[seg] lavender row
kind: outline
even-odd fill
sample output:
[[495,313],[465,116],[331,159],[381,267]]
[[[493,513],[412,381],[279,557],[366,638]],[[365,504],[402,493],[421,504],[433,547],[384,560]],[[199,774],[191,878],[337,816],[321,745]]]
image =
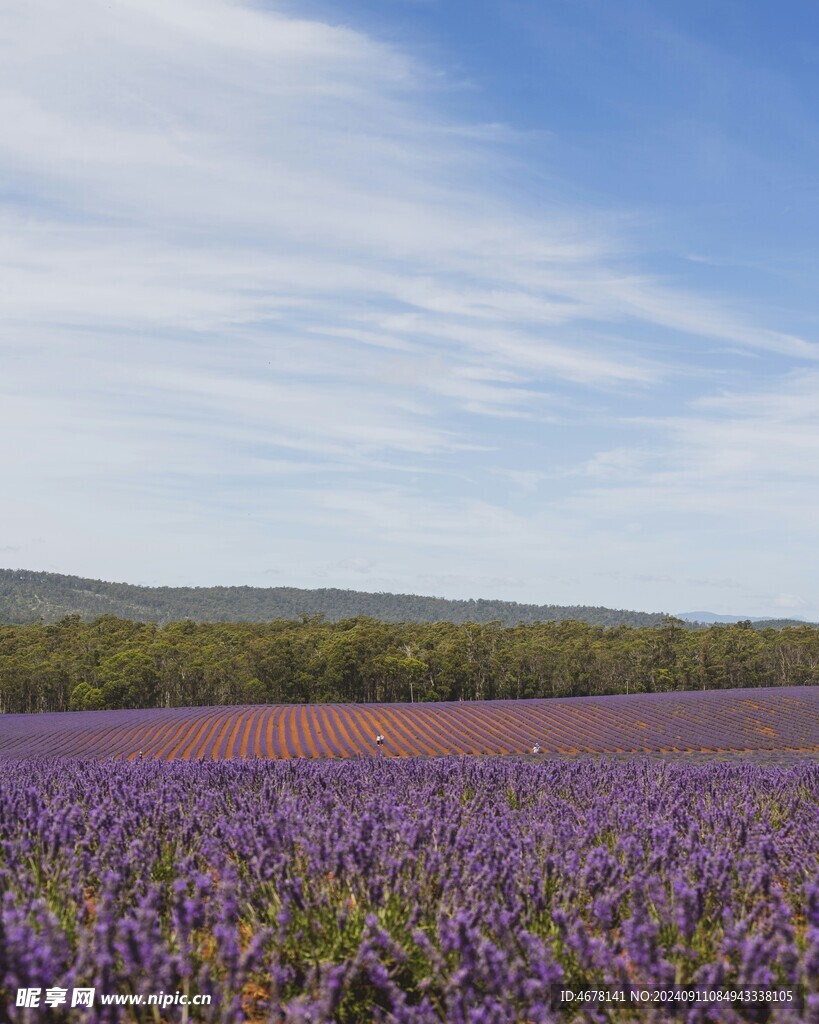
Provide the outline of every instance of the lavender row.
[[149,1008],[105,1007],[60,1011],[60,1018],[12,1005],[17,988],[94,986],[99,993],[210,993],[213,1004],[185,1016],[178,1006],[163,1011],[163,1020],[444,1024],[499,1024],[569,1020],[668,1020],[672,1010],[616,1005],[573,1009],[559,1003],[559,989],[690,986],[700,988],[784,988],[795,994],[788,1004],[685,1006],[685,1021],[819,1021],[819,764],[791,766],[585,761],[542,763],[451,758],[429,761],[163,763],[0,762],[0,1000],[14,1022],[155,1020]]
[[775,750],[819,754],[819,687],[784,687],[773,689],[739,690],[537,700],[396,704],[331,704],[174,708],[79,712],[32,715],[0,715],[0,757],[103,757],[219,760],[243,757],[346,757],[374,751],[374,736],[386,736],[383,754],[398,755],[521,754],[537,746],[544,753],[571,755],[587,753],[653,753]]

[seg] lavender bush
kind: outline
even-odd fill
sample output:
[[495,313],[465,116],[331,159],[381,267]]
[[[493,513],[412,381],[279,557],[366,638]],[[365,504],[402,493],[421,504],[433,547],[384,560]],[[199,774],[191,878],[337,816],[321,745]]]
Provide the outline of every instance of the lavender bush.
[[[496,761],[451,758],[429,761],[155,763],[23,761],[0,763],[0,1001],[12,1021],[183,1020],[435,1024],[501,1024],[571,1020],[669,1020],[675,1010],[615,1004],[575,1008],[560,1004],[558,990],[625,986],[784,987],[795,991],[793,1004],[689,1005],[678,1010],[684,1020],[819,1021],[819,765],[812,762],[788,766],[712,763]],[[17,987],[77,986],[110,993],[211,993],[213,1005],[193,1011],[95,1006],[93,1010],[15,1008]]]

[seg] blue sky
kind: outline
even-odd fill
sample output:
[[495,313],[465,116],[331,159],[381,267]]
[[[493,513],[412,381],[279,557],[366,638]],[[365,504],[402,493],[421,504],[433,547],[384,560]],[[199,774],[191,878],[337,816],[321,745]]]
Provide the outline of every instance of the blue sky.
[[808,4],[533,2],[402,0],[246,4],[224,0],[78,0],[68,17],[57,0],[9,0],[0,13],[0,424],[3,434],[0,564],[151,584],[327,586],[665,610],[819,617],[815,517],[819,496],[819,312],[815,284],[819,227],[819,13]]

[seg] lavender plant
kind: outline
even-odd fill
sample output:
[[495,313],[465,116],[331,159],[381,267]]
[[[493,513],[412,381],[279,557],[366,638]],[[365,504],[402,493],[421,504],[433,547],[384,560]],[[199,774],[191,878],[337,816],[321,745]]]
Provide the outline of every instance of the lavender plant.
[[[11,1021],[275,1021],[281,1024],[387,1022],[406,1024],[507,1024],[511,1022],[669,1020],[677,1010],[620,1004],[573,1006],[560,1002],[559,989],[687,986],[724,988],[781,986],[795,992],[791,1004],[696,1004],[678,1008],[685,1021],[819,1021],[819,765],[621,761],[532,762],[450,759],[199,763],[22,761],[0,763],[0,999]],[[197,1009],[101,1006],[43,1011],[13,1005],[17,988],[89,985],[104,993],[207,992],[214,1002]]]

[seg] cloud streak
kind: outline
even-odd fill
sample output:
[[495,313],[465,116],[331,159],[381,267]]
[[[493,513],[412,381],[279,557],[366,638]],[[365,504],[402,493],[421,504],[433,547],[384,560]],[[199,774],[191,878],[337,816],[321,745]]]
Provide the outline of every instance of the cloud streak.
[[[704,391],[660,416],[652,409],[677,377],[703,378],[702,362],[690,355],[733,346],[812,364],[819,350],[814,342],[748,317],[639,268],[619,211],[594,214],[550,193],[526,200],[536,179],[517,150],[514,133],[457,117],[446,75],[401,48],[354,29],[238,3],[78,0],[69,18],[54,0],[9,0],[0,15],[0,159],[7,187],[0,211],[1,428],[18,440],[5,454],[4,475],[19,496],[5,508],[4,532],[21,550],[50,535],[49,566],[125,577],[134,561],[124,552],[129,536],[181,579],[196,576],[217,509],[243,510],[257,525],[227,547],[245,568],[265,536],[277,536],[292,554],[270,556],[295,583],[311,582],[304,553],[312,541],[323,553],[308,563],[361,574],[357,566],[389,565],[389,580],[464,579],[463,558],[482,560],[472,579],[519,580],[546,532],[564,552],[535,557],[539,569],[601,553],[612,536],[595,525],[602,508],[629,521],[637,502],[693,507],[696,481],[709,480],[712,508],[728,515],[735,492],[723,476],[756,446],[773,473],[777,446],[789,444],[789,479],[816,448],[809,404],[816,398],[814,375],[768,401],[768,432],[760,430],[753,399]],[[190,540],[176,548],[158,535],[162,524],[188,516]],[[627,437],[636,421],[661,432],[669,447]],[[99,552],[85,539],[95,521],[107,520]],[[527,185],[515,196],[493,182],[511,175]],[[525,598],[557,599],[530,577]],[[136,497],[153,511],[143,519],[124,507]],[[658,472],[651,461],[665,458],[674,466]],[[211,577],[231,560],[212,560]]]

